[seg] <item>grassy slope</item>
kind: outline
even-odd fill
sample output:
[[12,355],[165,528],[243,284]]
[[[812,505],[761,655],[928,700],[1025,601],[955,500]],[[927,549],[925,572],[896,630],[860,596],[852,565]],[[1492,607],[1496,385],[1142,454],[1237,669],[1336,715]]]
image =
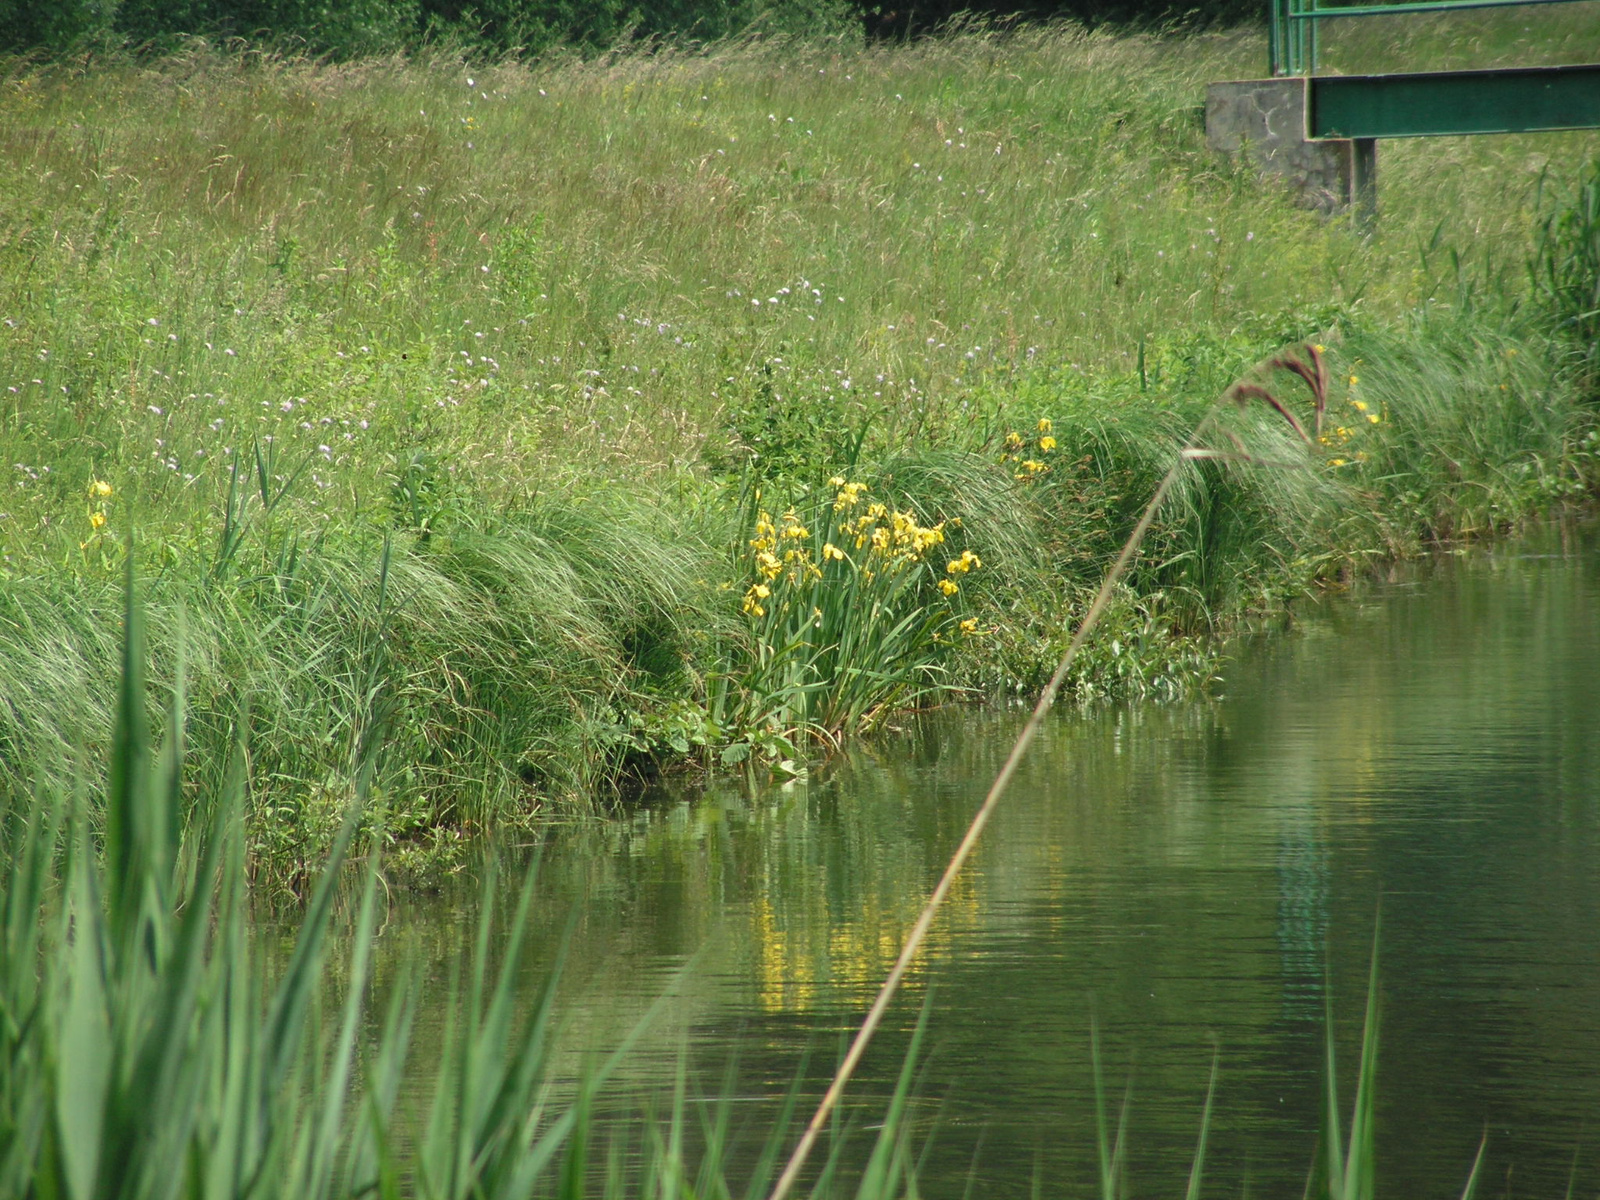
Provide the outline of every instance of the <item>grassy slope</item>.
[[[1239,371],[1286,340],[1333,337],[1340,406],[1364,396],[1391,426],[1359,432],[1372,461],[1298,480],[1200,476],[1159,538],[1121,629],[1156,634],[1166,660],[1188,654],[1170,635],[1228,618],[1357,556],[1516,519],[1582,486],[1581,418],[1552,358],[1507,307],[1462,289],[1463,278],[1518,293],[1541,184],[1561,187],[1596,143],[1591,133],[1385,144],[1382,227],[1370,241],[1292,206],[1278,188],[1209,155],[1197,117],[1205,82],[1259,74],[1264,45],[1254,33],[1159,39],[1056,31],[999,39],[970,35],[899,48],[764,44],[580,63],[373,62],[337,67],[245,57],[11,72],[0,89],[0,240],[0,515],[1,758],[8,766],[106,737],[122,549],[136,525],[158,648],[188,626],[198,742],[222,745],[239,697],[251,698],[262,846],[290,858],[315,852],[335,826],[360,746],[377,730],[392,742],[384,786],[397,832],[466,825],[594,787],[638,746],[640,719],[694,726],[693,703],[742,639],[739,477],[754,456],[772,495],[820,481],[867,422],[859,467],[933,517],[963,514],[1002,569],[973,594],[1001,647],[999,684],[1027,682],[1048,657],[1072,590],[1091,580],[1179,430]],[[1530,34],[1491,24],[1415,24],[1408,62],[1591,57],[1589,25],[1556,14]],[[1043,415],[1059,422],[1061,466],[1027,494],[996,467],[1002,435]],[[1339,49],[1363,61],[1394,48],[1372,33]]]

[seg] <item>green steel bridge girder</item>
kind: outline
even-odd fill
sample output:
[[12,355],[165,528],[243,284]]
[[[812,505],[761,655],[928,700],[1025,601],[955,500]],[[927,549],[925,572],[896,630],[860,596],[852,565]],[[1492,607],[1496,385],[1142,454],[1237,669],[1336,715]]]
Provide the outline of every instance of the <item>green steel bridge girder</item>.
[[1600,127],[1600,64],[1571,66],[1356,76],[1314,76],[1307,78],[1306,116],[1308,137],[1365,139],[1567,130]]

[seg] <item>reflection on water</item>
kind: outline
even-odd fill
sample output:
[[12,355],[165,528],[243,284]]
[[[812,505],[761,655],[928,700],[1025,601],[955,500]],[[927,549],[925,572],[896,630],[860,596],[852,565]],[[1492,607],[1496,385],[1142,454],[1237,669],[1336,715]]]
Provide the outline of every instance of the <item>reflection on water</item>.
[[[933,1014],[921,1089],[932,1137],[922,1180],[930,1195],[1023,1195],[1039,1177],[1050,1191],[1087,1191],[1095,1173],[1090,1023],[1098,1023],[1107,1078],[1129,1083],[1133,1193],[1181,1194],[1215,1046],[1223,1062],[1207,1172],[1215,1193],[1300,1194],[1316,1136],[1325,1012],[1332,1008],[1342,1061],[1353,1064],[1375,917],[1382,908],[1381,1187],[1391,1196],[1456,1195],[1486,1129],[1486,1170],[1518,1195],[1562,1194],[1577,1150],[1579,1194],[1595,1189],[1600,1065],[1600,556],[1555,532],[1541,540],[1437,565],[1303,615],[1295,636],[1267,639],[1234,662],[1223,698],[1164,708],[1060,713],[1043,733],[946,910],[851,1095],[864,1115],[890,1090],[917,1009],[931,995]],[[537,884],[547,923],[531,973],[546,969],[570,920],[574,931],[563,975],[568,1063],[614,1042],[663,993],[670,998],[618,1091],[635,1097],[668,1079],[684,1047],[711,1091],[734,1056],[741,1097],[776,1097],[810,1051],[819,1089],[843,1032],[857,1021],[1007,749],[1021,712],[934,713],[889,742],[855,750],[796,785],[752,791],[730,781],[596,828],[565,831],[542,851]],[[386,934],[391,960],[421,954],[442,989],[474,922],[467,906],[450,899],[397,908]]]

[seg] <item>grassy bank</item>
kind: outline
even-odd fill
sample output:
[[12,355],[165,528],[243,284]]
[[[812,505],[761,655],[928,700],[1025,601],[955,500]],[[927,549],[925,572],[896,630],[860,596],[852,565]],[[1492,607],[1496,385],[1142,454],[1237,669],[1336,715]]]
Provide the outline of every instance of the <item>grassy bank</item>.
[[[1278,187],[1210,155],[1195,113],[1207,81],[1259,72],[1260,36],[1114,37],[1059,30],[868,49],[817,42],[477,66],[444,59],[327,65],[196,52],[160,63],[9,70],[0,93],[0,144],[16,167],[0,184],[0,670],[0,767],[12,789],[109,741],[123,558],[134,541],[147,581],[156,681],[171,681],[178,641],[188,646],[192,735],[202,763],[224,763],[234,715],[249,702],[253,860],[294,885],[334,837],[367,751],[398,866],[447,862],[460,835],[486,824],[564,814],[672,762],[783,763],[911,704],[1033,686],[1187,430],[1234,379],[1291,343],[1321,343],[1332,374],[1329,428],[1308,454],[1278,422],[1239,413],[1231,432],[1284,470],[1201,462],[1160,521],[1120,606],[1075,682],[1083,693],[1177,694],[1208,675],[1215,633],[1376,558],[1495,529],[1583,497],[1597,475],[1580,321],[1561,332],[1552,303],[1581,311],[1585,260],[1561,250],[1530,278],[1542,220],[1576,189],[1590,134],[1385,145],[1382,223],[1370,240],[1294,206]],[[1455,61],[1471,42],[1525,62],[1520,35],[1419,23],[1413,61]],[[1542,26],[1549,55],[1582,51],[1584,25]],[[1557,227],[1556,250],[1592,240],[1593,216]],[[1258,381],[1307,411],[1293,376],[1265,371]]]
[[[156,736],[147,713],[142,612],[130,571],[101,825],[78,797],[55,792],[48,778],[32,793],[0,795],[0,1168],[0,1189],[13,1196],[120,1197],[442,1198],[767,1196],[806,1107],[804,1062],[790,1085],[736,1091],[732,1071],[706,1094],[682,1057],[673,1088],[620,1118],[606,1087],[668,996],[576,1078],[560,1069],[554,972],[529,976],[537,876],[503,891],[489,862],[474,930],[448,972],[449,1017],[440,1028],[417,1018],[441,973],[384,945],[380,836],[362,840],[355,811],[344,821],[278,956],[251,933],[246,858],[248,766],[241,736],[221,786],[197,788],[185,769],[184,669]],[[925,1005],[882,1111],[833,1121],[803,1178],[809,1196],[917,1197],[929,1139],[937,1136],[919,1102],[918,1057],[932,1004]],[[1374,954],[1346,1142],[1329,1013],[1322,1138],[1314,1145],[1306,1196],[1342,1200],[1374,1196],[1378,993]],[[1100,1195],[1111,1200],[1129,1188],[1128,1084],[1112,1140],[1097,1032],[1091,1024]],[[1219,1054],[1204,1098],[1185,1196],[1202,1195]],[[506,890],[519,892],[506,912],[496,903]],[[204,815],[182,831],[188,806]]]

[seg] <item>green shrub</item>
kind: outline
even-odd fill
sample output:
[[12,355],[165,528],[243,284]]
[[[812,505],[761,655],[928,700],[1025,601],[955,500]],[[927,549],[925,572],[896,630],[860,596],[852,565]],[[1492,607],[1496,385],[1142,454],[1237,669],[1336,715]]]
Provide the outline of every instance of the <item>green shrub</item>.
[[667,0],[648,4],[629,0],[69,0],[0,0],[0,52],[64,52],[125,46],[142,51],[169,51],[187,38],[240,39],[257,47],[343,59],[417,49],[428,39],[495,56],[513,52],[537,54],[558,47],[600,52],[638,38],[708,42],[754,30],[769,34],[834,35],[859,25],[860,17],[849,0]]

